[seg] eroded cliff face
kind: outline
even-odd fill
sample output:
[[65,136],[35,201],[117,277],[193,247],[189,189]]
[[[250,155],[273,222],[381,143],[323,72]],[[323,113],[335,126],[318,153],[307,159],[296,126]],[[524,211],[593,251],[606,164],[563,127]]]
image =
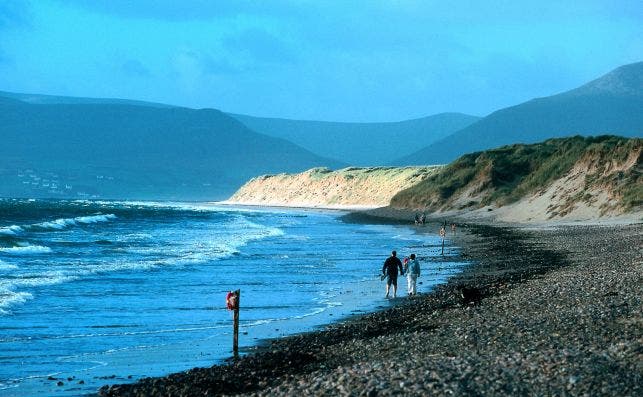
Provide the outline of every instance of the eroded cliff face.
[[430,178],[395,196],[391,203],[391,208],[422,210],[433,214],[483,218],[512,222],[530,222],[596,220],[619,217],[638,220],[643,212],[643,166],[641,161],[643,140],[636,138],[630,139],[606,136],[591,138],[578,137],[550,140],[540,144],[526,145],[514,145],[464,156]]
[[426,179],[441,167],[432,166],[430,167],[390,167],[350,168],[334,171],[324,168],[315,168],[299,174],[289,174],[267,175],[254,178],[241,187],[228,201],[234,203],[252,205],[306,207],[340,208],[379,207],[388,205],[392,197],[401,190],[408,188]]
[[363,208],[386,207],[394,211],[412,212],[419,211],[440,216],[454,216],[472,219],[485,219],[512,222],[532,222],[597,220],[609,218],[640,219],[643,215],[643,171],[642,158],[643,140],[637,138],[603,137],[574,137],[549,140],[542,143],[527,145],[513,145],[467,155],[446,166],[430,167],[404,167],[348,168],[336,171],[318,167],[299,174],[284,174],[260,176],[249,181],[230,198],[229,202],[241,204],[275,206],[340,208]]

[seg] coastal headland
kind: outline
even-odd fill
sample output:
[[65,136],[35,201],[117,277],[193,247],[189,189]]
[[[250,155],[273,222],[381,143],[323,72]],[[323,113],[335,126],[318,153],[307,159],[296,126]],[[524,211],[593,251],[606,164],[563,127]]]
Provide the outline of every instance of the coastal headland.
[[[502,395],[640,395],[642,390],[641,349],[643,262],[640,248],[643,235],[643,225],[636,223],[630,225],[598,226],[581,225],[528,228],[510,228],[460,223],[455,235],[448,235],[448,243],[463,247],[459,255],[473,262],[469,268],[432,292],[412,299],[401,298],[402,303],[386,310],[355,317],[322,330],[270,341],[252,353],[223,365],[195,369],[161,378],[146,378],[134,384],[106,386],[99,391],[101,396],[262,395]],[[351,216],[351,221],[373,222],[366,214]],[[435,232],[439,224],[431,222],[424,230]],[[463,287],[467,289],[473,299],[463,299]]]
[[[612,137],[574,138],[533,145],[515,145],[467,156],[422,176],[411,186],[393,193],[389,206],[350,213],[344,217],[345,222],[405,223],[423,233],[437,233],[442,224],[457,223],[455,233],[447,226],[446,247],[471,264],[465,270],[427,294],[401,299],[387,309],[344,319],[321,330],[268,341],[247,354],[223,364],[157,378],[145,378],[133,384],[104,386],[98,393],[102,396],[291,395],[366,396],[395,395],[585,395],[634,396],[643,394],[643,288],[643,225],[640,214],[640,177],[641,139],[626,140]],[[322,207],[370,205],[348,193],[339,203],[336,195],[314,195],[333,186],[335,194],[359,180],[357,191],[376,191],[383,171],[347,170],[361,175],[347,178],[345,171],[313,170],[300,175],[254,178],[229,201],[244,204]],[[413,226],[413,215],[425,211],[429,217],[426,226]],[[441,255],[427,259],[439,263]]]

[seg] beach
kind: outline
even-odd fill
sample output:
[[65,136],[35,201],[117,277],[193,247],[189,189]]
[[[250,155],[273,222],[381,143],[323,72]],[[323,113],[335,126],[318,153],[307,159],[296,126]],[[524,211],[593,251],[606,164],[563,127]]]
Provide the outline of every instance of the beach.
[[[455,235],[448,233],[447,244],[461,247],[461,258],[475,263],[430,293],[411,298],[398,298],[399,303],[385,310],[350,318],[321,330],[268,341],[251,353],[226,364],[192,370],[159,378],[147,378],[133,384],[105,386],[98,393],[103,396],[282,395],[559,395],[596,395],[633,396],[643,393],[643,333],[642,302],[643,268],[641,249],[643,227],[637,223],[628,225],[560,225],[520,227],[494,227],[476,224],[460,224]],[[429,224],[426,231],[436,233],[438,224]]]

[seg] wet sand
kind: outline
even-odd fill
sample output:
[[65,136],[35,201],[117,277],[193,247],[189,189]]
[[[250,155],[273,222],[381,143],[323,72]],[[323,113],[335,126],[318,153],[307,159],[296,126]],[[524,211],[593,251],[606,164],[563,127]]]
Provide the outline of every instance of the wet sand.
[[[642,257],[643,225],[542,227],[538,228],[502,228],[471,224],[460,225],[455,236],[448,232],[447,243],[462,247],[461,256],[474,264],[432,293],[404,299],[389,309],[355,317],[322,330],[269,341],[256,352],[224,365],[195,369],[161,378],[147,378],[133,384],[103,387],[99,394],[107,396],[292,395],[358,395],[593,395],[633,396],[643,394],[643,265]],[[425,230],[435,232],[438,225],[430,224]],[[360,215],[349,220],[362,220]]]

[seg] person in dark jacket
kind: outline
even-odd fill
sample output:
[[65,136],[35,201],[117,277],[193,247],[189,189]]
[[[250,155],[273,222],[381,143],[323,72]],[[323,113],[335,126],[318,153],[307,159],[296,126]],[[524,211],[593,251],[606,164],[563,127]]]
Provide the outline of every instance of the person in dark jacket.
[[389,298],[389,294],[390,286],[393,285],[393,298],[397,297],[396,296],[397,288],[398,268],[399,270],[399,274],[403,275],[404,273],[401,261],[397,258],[395,249],[384,263],[382,270],[382,274],[387,275],[386,290],[386,298]]

